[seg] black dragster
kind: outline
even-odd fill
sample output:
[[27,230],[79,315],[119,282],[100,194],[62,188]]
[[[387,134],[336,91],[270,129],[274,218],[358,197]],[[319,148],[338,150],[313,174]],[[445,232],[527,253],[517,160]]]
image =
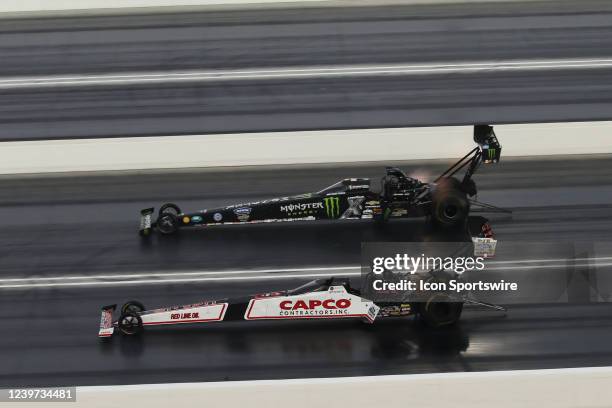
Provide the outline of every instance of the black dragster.
[[[425,183],[408,176],[398,168],[387,166],[380,193],[371,189],[370,179],[360,178],[350,178],[344,179],[318,192],[278,198],[186,213],[175,204],[167,203],[160,208],[157,219],[153,221],[154,208],[141,210],[140,235],[149,236],[154,228],[163,234],[172,234],[185,227],[256,223],[264,222],[310,220],[338,220],[371,219],[382,222],[392,218],[420,217],[427,216],[435,225],[448,228],[464,225],[470,211],[470,198],[478,192],[472,177],[481,163],[497,163],[501,155],[501,148],[491,125],[475,125],[474,130],[474,140],[478,145],[431,183]],[[464,168],[465,172],[461,179],[453,177]]]

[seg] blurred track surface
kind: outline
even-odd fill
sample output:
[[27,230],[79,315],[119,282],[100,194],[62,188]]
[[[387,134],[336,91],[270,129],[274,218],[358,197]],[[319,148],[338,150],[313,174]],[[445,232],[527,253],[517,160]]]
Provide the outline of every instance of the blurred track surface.
[[[612,3],[592,0],[577,2],[543,2],[337,8],[240,11],[19,20],[3,20],[0,24],[0,77],[135,72],[168,72],[193,69],[246,69],[284,67],[374,65],[388,64],[611,57],[612,44]],[[553,69],[536,72],[486,72],[415,77],[359,77],[250,81],[229,81],[211,84],[183,83],[121,86],[3,90],[0,94],[0,140],[85,137],[131,136],[396,126],[610,119],[612,76],[611,68],[559,70]]]

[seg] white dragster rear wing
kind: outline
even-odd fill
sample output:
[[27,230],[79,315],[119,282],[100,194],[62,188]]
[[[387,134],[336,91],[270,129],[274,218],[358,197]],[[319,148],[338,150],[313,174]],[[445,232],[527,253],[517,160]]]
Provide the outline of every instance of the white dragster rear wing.
[[[490,258],[495,256],[497,244],[494,234],[488,219],[481,216],[470,216],[468,220],[468,230],[471,236],[474,251],[473,255],[476,257]],[[489,206],[479,202],[473,201],[478,205],[482,205]],[[501,210],[498,212],[505,212],[507,211],[499,209]]]
[[472,240],[474,244],[474,256],[478,257],[489,258],[494,257],[496,249],[497,242],[494,238],[482,237],[473,237]]

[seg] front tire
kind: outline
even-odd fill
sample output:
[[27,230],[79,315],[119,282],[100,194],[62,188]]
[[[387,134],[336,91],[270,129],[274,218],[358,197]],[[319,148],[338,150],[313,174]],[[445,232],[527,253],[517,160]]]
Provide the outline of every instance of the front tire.
[[175,204],[171,203],[167,203],[161,206],[156,224],[157,229],[161,234],[166,235],[170,235],[176,233],[179,227],[179,217],[182,213],[181,209]]
[[166,235],[171,235],[177,232],[179,223],[178,218],[173,214],[167,213],[165,214],[160,214],[156,223],[157,229],[161,234]]
[[122,306],[121,311],[122,314],[126,314],[130,313],[137,314],[142,312],[145,310],[145,306],[140,302],[136,301],[128,301]]
[[162,205],[160,209],[159,210],[159,214],[160,216],[166,214],[171,214],[177,217],[182,213],[181,209],[175,204],[171,203],[167,203],[163,205]]
[[118,321],[118,328],[123,334],[128,335],[136,335],[142,332],[143,328],[142,318],[138,314],[132,313],[126,313],[121,315]]

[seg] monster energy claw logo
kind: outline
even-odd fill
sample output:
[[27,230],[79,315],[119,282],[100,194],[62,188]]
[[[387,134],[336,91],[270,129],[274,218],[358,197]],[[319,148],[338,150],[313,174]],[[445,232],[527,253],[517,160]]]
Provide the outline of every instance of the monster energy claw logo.
[[337,197],[326,197],[324,200],[324,204],[326,212],[328,218],[335,218],[339,217],[340,213],[339,198]]
[[495,158],[496,150],[497,149],[488,149],[488,156],[489,160],[493,160]]

